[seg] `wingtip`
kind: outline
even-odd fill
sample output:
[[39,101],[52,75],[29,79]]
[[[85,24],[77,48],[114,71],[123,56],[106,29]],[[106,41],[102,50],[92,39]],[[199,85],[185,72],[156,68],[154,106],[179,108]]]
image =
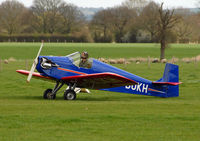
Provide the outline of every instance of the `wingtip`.
[[17,73],[21,73],[25,71],[26,70],[16,70]]
[[15,71],[19,73],[21,71],[22,70],[17,70]]

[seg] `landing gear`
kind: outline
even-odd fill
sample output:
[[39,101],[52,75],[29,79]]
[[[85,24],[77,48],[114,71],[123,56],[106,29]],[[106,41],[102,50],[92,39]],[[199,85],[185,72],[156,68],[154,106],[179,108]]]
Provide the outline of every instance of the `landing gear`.
[[60,89],[64,84],[64,82],[61,83],[61,85],[59,81],[57,81],[55,86],[53,90],[52,89],[48,89],[44,91],[43,98],[46,99],[52,100],[56,98],[56,94],[59,89],[60,91]]
[[[56,81],[56,85],[55,85],[54,89],[48,89],[44,91],[43,98],[46,99],[52,100],[56,98],[56,94],[62,87],[65,83],[64,82]],[[76,83],[72,84],[74,85],[70,84],[69,83],[69,87],[65,90],[64,95],[64,99],[67,100],[75,100],[76,98],[76,94],[75,90],[76,86]]]
[[74,90],[69,90],[71,89],[67,90],[64,92],[64,100],[75,100],[76,98],[76,94]]
[[48,89],[44,91],[43,98],[46,99],[50,99],[48,100],[52,99],[52,100],[56,98],[56,94],[52,94],[52,89]]
[[75,100],[76,98],[76,92],[74,91],[76,86],[76,85],[75,83],[72,87],[72,84],[69,84],[69,88],[65,90],[67,91],[64,92],[64,100]]

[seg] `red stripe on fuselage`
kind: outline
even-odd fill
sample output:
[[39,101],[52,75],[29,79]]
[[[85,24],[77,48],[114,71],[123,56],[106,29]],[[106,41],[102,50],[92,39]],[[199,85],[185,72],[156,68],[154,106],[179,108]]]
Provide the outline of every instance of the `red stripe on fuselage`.
[[74,73],[82,75],[86,75],[86,73],[84,73],[80,72],[67,69],[61,68],[57,68],[60,70],[61,70]]
[[162,93],[166,93],[164,92],[153,89],[150,88],[147,90],[152,91]]

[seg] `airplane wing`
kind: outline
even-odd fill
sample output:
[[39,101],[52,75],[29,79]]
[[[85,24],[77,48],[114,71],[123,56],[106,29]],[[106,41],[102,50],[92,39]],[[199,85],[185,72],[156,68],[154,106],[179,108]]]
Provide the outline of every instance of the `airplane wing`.
[[[70,83],[77,83],[77,85],[76,87],[92,89],[100,89],[116,87],[131,85],[134,85],[138,83],[135,81],[122,76],[114,73],[98,73],[96,74],[92,74],[80,75],[65,77],[62,78],[63,81]],[[55,79],[53,78],[41,75],[40,73],[34,72],[32,74],[34,78],[37,78],[45,80],[49,80],[51,81]],[[16,72],[20,73],[24,75],[29,75],[30,71],[22,70],[17,70]]]
[[67,82],[74,83],[78,84],[77,85],[76,87],[92,89],[100,89],[116,87],[124,86],[129,85],[134,85],[138,83],[135,81],[122,76],[114,73],[98,73],[94,74],[90,74],[74,76],[64,77],[61,79]]
[[[32,75],[35,79],[36,78],[47,80],[55,80],[53,78],[41,75],[40,73],[35,72],[34,71]],[[24,75],[29,75],[30,71],[22,70],[17,70],[15,71]]]

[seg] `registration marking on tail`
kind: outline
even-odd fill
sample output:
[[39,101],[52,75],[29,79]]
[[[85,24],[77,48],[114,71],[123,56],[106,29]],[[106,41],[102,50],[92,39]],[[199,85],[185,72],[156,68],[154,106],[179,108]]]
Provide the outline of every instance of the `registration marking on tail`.
[[148,93],[148,89],[149,85],[141,83],[138,83],[138,85],[133,85],[125,86],[126,89],[130,89],[134,91],[145,93]]

